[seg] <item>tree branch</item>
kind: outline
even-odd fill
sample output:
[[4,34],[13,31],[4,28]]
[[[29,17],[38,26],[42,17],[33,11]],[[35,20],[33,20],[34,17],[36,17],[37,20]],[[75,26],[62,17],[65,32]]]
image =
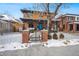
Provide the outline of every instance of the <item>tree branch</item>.
[[59,3],[56,8],[55,12],[55,16],[54,17],[56,16],[59,9],[62,5],[62,3]]

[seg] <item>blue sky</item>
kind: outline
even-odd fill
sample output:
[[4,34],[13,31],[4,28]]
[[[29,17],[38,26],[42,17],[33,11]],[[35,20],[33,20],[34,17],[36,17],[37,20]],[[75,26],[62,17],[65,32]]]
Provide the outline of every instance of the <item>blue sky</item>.
[[4,13],[14,16],[15,18],[19,18],[22,17],[22,14],[20,10],[24,8],[30,9],[34,9],[32,7],[34,6],[31,4],[26,4],[22,3],[24,4],[20,3],[3,3],[1,4],[0,5],[0,13]]
[[[9,14],[15,17],[15,18],[18,18],[18,19],[21,17],[22,17],[22,14],[21,12],[20,9],[27,8],[27,9],[35,9],[33,8],[34,4],[31,3],[0,3],[0,13],[6,13],[6,14]],[[79,14],[79,3],[65,4],[66,6],[65,8],[62,6],[59,12],[61,12],[61,13],[71,13],[71,14]],[[50,8],[50,10],[54,10],[54,8],[52,7]],[[69,6],[67,7],[67,6]],[[70,7],[68,8],[68,7]]]

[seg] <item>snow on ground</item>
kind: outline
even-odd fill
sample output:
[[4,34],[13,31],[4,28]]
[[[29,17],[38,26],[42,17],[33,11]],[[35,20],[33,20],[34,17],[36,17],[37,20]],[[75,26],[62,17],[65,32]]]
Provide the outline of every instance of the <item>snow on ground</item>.
[[18,43],[17,42],[8,44],[0,45],[0,51],[12,50],[23,49],[30,47],[25,45],[25,44]]
[[20,33],[5,33],[2,35],[0,35],[0,44],[5,44],[9,43],[9,44],[14,42],[18,42],[21,43],[22,41],[22,34]]
[[79,44],[79,41],[75,40],[52,40],[54,39],[48,41],[48,45],[45,46],[47,47],[57,47],[66,46]]
[[42,44],[39,42],[34,43],[36,42],[34,42],[26,44],[18,43],[20,42],[15,42],[13,43],[0,45],[0,51],[1,51],[14,50],[23,49],[31,47],[33,45]]
[[[48,45],[45,46],[50,47],[55,47],[66,46],[79,44],[79,36],[73,35],[68,33],[58,32],[57,35],[59,36],[60,33],[63,33],[64,35],[64,39],[55,40],[53,39],[48,41]],[[52,37],[54,33],[51,33],[51,35]],[[58,36],[58,38],[59,38],[59,37]]]
[[[0,45],[0,51],[12,50],[16,50],[21,49],[29,48],[34,45],[41,44],[42,46],[42,43],[40,42],[32,42],[27,45],[27,46],[24,44],[17,42],[8,44]],[[79,44],[79,41],[70,40],[66,41],[68,40],[55,40],[51,39],[53,40],[48,40],[48,45],[43,45],[46,47],[57,47],[66,46]],[[64,44],[64,42],[65,42],[65,43]]]
[[[6,50],[17,50],[17,49],[25,49],[25,48],[28,48],[34,45],[41,44],[42,45],[42,43],[41,42],[30,42],[27,47],[26,45],[21,43],[22,40],[22,33],[8,33],[8,34],[5,34],[1,36],[0,34],[0,51],[6,51]],[[76,44],[79,44],[79,36],[73,35],[67,33],[63,33],[65,37],[64,39],[54,40],[54,39],[48,40],[47,44],[48,43],[47,45],[43,45],[47,47],[61,47],[62,46],[76,45]],[[34,36],[35,33],[34,34],[32,33],[30,34],[31,37],[33,35]],[[37,36],[39,36],[40,33],[37,33]],[[60,34],[60,32],[59,33],[57,33],[58,36]],[[51,34],[53,36],[53,33]],[[61,32],[62,33],[62,32]],[[32,40],[32,39],[31,39]],[[33,40],[34,40],[34,39]]]
[[[79,36],[73,35],[68,33],[58,32],[57,35],[59,36],[60,33],[63,33],[64,35],[64,39],[68,40],[72,39],[71,40],[75,39],[78,40],[79,38]],[[51,33],[52,37],[54,33]]]

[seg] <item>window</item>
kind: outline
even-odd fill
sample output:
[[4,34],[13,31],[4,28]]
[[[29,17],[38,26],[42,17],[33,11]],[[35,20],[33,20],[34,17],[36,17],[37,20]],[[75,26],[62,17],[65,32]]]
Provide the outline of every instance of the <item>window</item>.
[[79,31],[79,24],[76,24],[76,31]]
[[32,18],[32,13],[27,13],[27,17],[30,18]]
[[70,16],[68,17],[69,21],[72,21],[74,19],[72,18],[74,17]]
[[77,21],[79,21],[79,17],[77,17]]
[[70,29],[68,30],[73,31],[73,24],[70,24]]

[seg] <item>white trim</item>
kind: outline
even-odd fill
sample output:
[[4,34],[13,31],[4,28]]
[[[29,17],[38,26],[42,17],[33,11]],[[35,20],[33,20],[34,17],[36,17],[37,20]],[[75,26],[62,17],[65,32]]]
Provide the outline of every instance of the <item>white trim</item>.
[[75,24],[79,24],[79,22],[74,22]]
[[78,15],[65,15],[63,16],[68,16],[79,17]]

